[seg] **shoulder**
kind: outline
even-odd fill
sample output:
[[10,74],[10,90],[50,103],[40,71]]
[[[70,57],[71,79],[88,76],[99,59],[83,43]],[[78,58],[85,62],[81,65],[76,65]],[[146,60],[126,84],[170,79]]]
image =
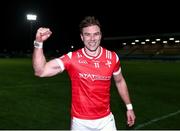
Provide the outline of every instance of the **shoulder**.
[[64,58],[65,57],[71,60],[71,59],[75,59],[74,58],[82,56],[82,48],[74,51],[71,51],[63,55],[61,58]]
[[82,55],[82,48],[81,48],[79,49],[78,49],[72,52],[72,56],[75,57],[73,56],[78,56]]
[[107,49],[108,48],[104,48],[102,47],[104,54],[105,52],[106,57],[110,58],[108,57],[113,58],[117,59],[118,57],[117,53],[115,51]]
[[106,49],[108,48],[101,47],[103,50],[104,51],[111,53],[116,54],[116,52],[112,50]]

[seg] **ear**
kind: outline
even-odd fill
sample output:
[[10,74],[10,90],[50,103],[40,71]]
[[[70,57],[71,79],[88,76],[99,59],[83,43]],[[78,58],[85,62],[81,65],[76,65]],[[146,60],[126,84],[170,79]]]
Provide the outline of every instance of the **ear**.
[[83,37],[81,33],[80,36],[82,41],[83,41]]

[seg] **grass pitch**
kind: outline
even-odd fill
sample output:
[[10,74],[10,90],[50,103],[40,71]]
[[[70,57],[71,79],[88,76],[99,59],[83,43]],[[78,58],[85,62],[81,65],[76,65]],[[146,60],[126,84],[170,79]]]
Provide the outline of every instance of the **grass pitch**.
[[[50,78],[39,78],[34,76],[32,67],[32,63],[30,59],[0,59],[0,124],[0,129],[13,129],[26,130],[41,129],[50,130],[61,129],[68,130],[70,126],[70,113],[71,91],[69,78],[66,72]],[[111,95],[111,108],[116,120],[116,125],[118,129],[180,129],[179,121],[180,121],[180,71],[180,62],[176,61],[134,61],[121,61],[122,67],[122,72],[126,80],[134,107],[137,119],[134,127],[128,128],[126,125],[125,107],[118,94],[113,82],[112,80]]]

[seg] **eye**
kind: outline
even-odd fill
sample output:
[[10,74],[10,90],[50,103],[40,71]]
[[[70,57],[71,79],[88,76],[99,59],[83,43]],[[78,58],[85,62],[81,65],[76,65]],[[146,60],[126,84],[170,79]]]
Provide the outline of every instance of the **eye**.
[[98,32],[93,35],[95,36],[99,36],[100,34],[100,32]]
[[84,36],[88,37],[89,35],[90,37],[90,33],[84,33]]

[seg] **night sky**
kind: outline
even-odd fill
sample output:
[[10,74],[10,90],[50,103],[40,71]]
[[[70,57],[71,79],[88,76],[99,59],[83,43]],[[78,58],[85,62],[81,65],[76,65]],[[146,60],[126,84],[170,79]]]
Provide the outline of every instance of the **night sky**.
[[[67,50],[72,44],[76,48],[82,47],[82,43],[80,43],[79,30],[79,23],[85,16],[89,15],[93,15],[97,17],[101,22],[102,26],[103,37],[112,37],[131,36],[152,34],[180,32],[180,23],[179,12],[178,4],[169,2],[165,3],[158,4],[155,2],[148,3],[147,1],[139,3],[131,2],[123,3],[120,1],[116,3],[112,1],[105,2],[97,5],[97,1],[66,1],[40,0],[26,0],[22,1],[16,1],[12,2],[6,1],[0,5],[1,7],[0,11],[2,16],[1,21],[1,29],[2,33],[1,38],[0,50],[25,50],[32,46],[30,42],[34,40],[35,32],[39,27],[48,27],[52,30],[53,34],[50,38],[46,43],[46,48],[49,48],[51,50]],[[26,13],[33,13],[37,14],[37,21],[33,23],[31,29],[30,23],[26,19]]]

